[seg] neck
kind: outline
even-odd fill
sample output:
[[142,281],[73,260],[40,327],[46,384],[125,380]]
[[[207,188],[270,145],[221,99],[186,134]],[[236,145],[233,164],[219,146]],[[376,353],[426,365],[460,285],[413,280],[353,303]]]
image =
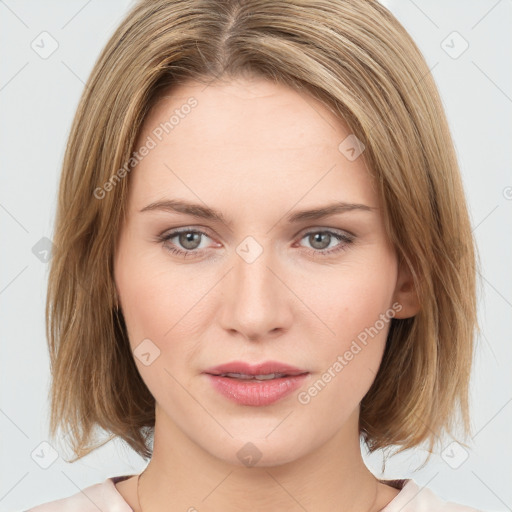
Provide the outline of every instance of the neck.
[[162,510],[199,510],[204,509],[227,512],[245,510],[250,503],[251,509],[267,509],[297,511],[311,510],[320,511],[374,511],[378,490],[378,482],[365,465],[361,455],[357,422],[358,412],[328,441],[302,458],[283,464],[247,467],[226,462],[210,454],[184,434],[157,406],[156,421],[152,459],[140,479],[139,486],[139,503],[143,512]]

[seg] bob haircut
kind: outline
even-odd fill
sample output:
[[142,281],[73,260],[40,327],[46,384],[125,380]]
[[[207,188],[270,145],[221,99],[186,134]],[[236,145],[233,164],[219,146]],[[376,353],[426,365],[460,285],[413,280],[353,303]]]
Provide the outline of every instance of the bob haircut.
[[[257,76],[309,93],[345,122],[365,147],[362,156],[380,197],[386,229],[401,264],[410,270],[422,309],[409,319],[392,319],[382,363],[371,388],[361,402],[359,431],[369,451],[396,445],[402,451],[429,441],[429,453],[442,432],[453,432],[456,418],[461,421],[465,438],[470,432],[468,392],[476,328],[476,251],[454,147],[438,90],[423,56],[408,32],[387,9],[375,0],[146,0],[135,3],[102,51],[87,82],[72,125],[63,162],[54,232],[55,249],[50,264],[46,310],[46,327],[52,375],[50,433],[53,438],[59,426],[65,427],[77,460],[118,436],[146,460],[152,456],[151,440],[155,422],[155,401],[137,370],[131,351],[122,312],[118,309],[112,263],[126,210],[126,200],[138,135],[149,110],[176,85],[192,79],[206,84],[218,79]],[[98,444],[92,432],[96,426],[111,434],[108,440]]]

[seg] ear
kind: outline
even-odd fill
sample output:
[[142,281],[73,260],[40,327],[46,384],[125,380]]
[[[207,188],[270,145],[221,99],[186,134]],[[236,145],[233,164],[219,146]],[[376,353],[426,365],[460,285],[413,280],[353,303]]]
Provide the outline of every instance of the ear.
[[403,307],[395,313],[395,318],[402,319],[413,317],[420,311],[421,307],[414,281],[409,265],[402,259],[398,266],[398,272],[395,290],[393,297],[393,301],[398,303]]

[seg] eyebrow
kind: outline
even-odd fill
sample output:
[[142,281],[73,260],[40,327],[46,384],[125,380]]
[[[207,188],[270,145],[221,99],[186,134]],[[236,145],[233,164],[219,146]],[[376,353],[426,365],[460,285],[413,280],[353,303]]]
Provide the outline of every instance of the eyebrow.
[[[140,210],[140,212],[160,210],[175,213],[181,213],[204,219],[216,221],[230,226],[230,224],[222,213],[208,207],[180,200],[162,200],[151,203]],[[364,211],[370,211],[378,209],[364,204],[340,202],[336,202],[321,207],[293,212],[287,215],[285,219],[290,223],[296,223],[308,220],[318,220],[329,216],[355,210]]]

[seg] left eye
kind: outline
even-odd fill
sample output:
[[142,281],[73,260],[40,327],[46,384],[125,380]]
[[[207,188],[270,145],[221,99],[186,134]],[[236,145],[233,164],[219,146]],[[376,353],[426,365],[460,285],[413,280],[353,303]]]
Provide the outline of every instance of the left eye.
[[[329,230],[318,230],[316,231],[311,231],[303,235],[300,240],[307,239],[313,248],[304,247],[306,250],[315,254],[325,255],[346,249],[348,245],[354,242],[354,236],[341,232],[336,232]],[[203,237],[209,238],[205,232],[197,230],[187,229],[182,230],[175,230],[161,237],[160,241],[165,242],[164,246],[172,253],[184,256],[202,253],[204,248],[199,248]],[[329,247],[333,241],[338,241],[339,243],[330,248]],[[176,237],[178,245],[173,242],[169,244]]]
[[[329,254],[336,251],[346,249],[347,245],[353,242],[354,237],[347,234],[327,230],[325,231],[313,231],[305,234],[301,239],[307,238],[309,243],[313,246],[314,252],[321,254]],[[336,241],[341,242],[328,250],[324,250],[329,246],[332,241]]]

